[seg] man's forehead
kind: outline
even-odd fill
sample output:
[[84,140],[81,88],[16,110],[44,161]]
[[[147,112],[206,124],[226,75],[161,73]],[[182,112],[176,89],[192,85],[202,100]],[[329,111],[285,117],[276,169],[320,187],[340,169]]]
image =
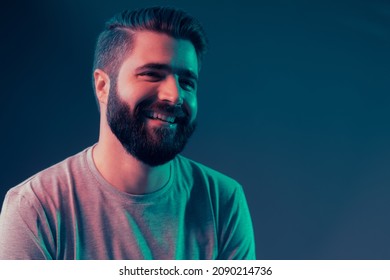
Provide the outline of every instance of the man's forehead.
[[194,46],[190,40],[182,39],[178,39],[163,33],[148,31],[138,31],[134,34],[132,47],[129,53],[128,58],[137,63],[137,67],[149,64],[154,64],[169,65],[174,68],[184,69],[198,73],[198,57]]

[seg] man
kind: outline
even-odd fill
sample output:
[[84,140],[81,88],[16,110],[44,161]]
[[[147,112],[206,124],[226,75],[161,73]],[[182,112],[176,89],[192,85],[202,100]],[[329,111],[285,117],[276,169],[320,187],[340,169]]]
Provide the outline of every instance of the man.
[[255,259],[253,230],[247,205],[241,186],[235,181],[198,163],[179,155],[196,126],[197,104],[197,84],[201,61],[206,48],[206,39],[202,28],[196,20],[182,11],[170,8],[153,7],[134,11],[125,11],[113,17],[100,35],[96,46],[93,77],[95,92],[100,111],[100,132],[97,144],[33,176],[8,192],[3,205],[0,221],[0,259]]

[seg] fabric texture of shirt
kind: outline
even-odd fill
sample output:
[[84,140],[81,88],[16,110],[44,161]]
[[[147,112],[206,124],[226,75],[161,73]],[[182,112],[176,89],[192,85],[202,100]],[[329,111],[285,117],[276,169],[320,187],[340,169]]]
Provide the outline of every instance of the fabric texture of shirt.
[[207,167],[179,155],[170,164],[171,174],[168,183],[156,192],[142,195],[134,195],[119,191],[108,183],[99,173],[92,159],[92,146],[85,150],[35,175],[8,191],[4,201],[0,217],[0,259],[165,259],[255,259],[254,235],[249,211],[242,188],[236,181]]

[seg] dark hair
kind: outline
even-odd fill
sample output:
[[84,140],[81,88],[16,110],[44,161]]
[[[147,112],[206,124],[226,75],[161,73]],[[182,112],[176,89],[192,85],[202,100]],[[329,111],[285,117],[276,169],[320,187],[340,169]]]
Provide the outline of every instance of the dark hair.
[[132,50],[133,36],[136,31],[153,31],[166,34],[177,39],[186,39],[192,42],[194,46],[200,63],[207,48],[207,39],[204,31],[199,21],[194,18],[183,11],[175,8],[165,7],[152,7],[148,8],[143,8],[136,10],[126,10],[116,15],[106,22],[105,28],[101,33],[98,38],[95,51],[93,70],[98,68],[103,70],[111,77],[115,78],[125,57]]

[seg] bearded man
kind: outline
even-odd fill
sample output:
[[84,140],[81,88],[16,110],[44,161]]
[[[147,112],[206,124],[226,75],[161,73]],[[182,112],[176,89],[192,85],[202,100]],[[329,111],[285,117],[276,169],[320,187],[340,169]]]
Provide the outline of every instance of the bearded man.
[[180,155],[196,126],[198,77],[203,56],[206,50],[207,42],[203,29],[197,20],[181,10],[163,7],[153,7],[121,12],[108,21],[97,42],[95,53],[93,74],[94,88],[100,112],[100,130],[98,143],[33,176],[9,191],[4,202],[0,218],[0,259],[255,259],[254,237],[250,215],[242,188],[235,180]]

